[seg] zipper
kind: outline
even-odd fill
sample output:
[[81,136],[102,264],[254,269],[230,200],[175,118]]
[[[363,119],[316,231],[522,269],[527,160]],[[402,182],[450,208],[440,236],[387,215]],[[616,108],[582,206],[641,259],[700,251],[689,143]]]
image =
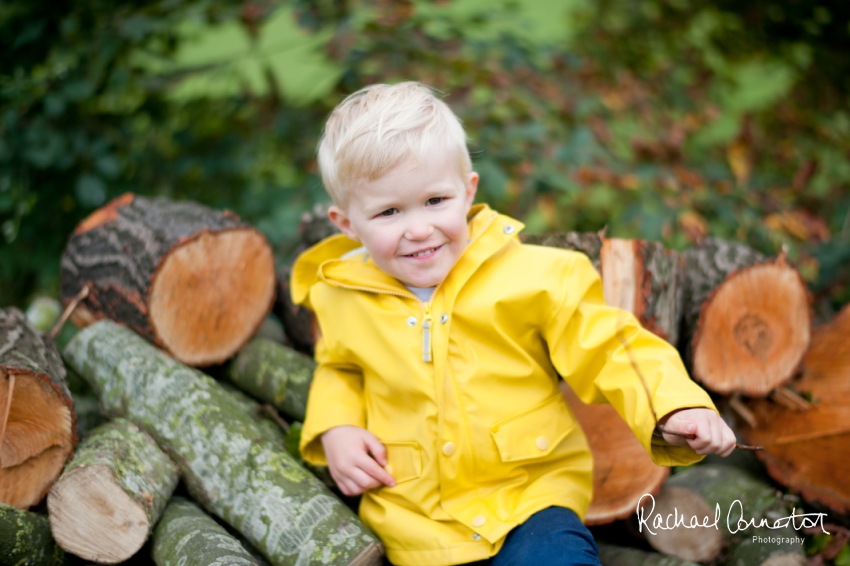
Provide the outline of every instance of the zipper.
[[[423,326],[422,354],[424,362],[431,363],[433,359],[432,352],[432,325],[431,306],[433,299],[443,282],[440,282],[434,289],[429,300],[424,302],[411,293],[408,293],[377,289],[368,287],[343,284],[336,281],[328,281],[328,282],[341,288],[393,295],[408,298],[413,298],[421,303],[424,311]],[[493,214],[492,218],[484,225],[475,238],[471,239],[467,245],[449,270],[451,272],[474,242],[485,233],[498,217],[498,214]]]
[[432,317],[431,316],[431,299],[428,302],[424,303],[425,311],[423,323],[423,347],[422,351],[423,355],[423,361],[427,363],[432,362],[431,330]]
[[[432,302],[443,282],[441,281],[434,289],[428,301],[422,303],[424,308],[423,331],[423,342],[422,347],[423,361],[427,363],[431,363],[433,358],[432,353],[432,344],[431,335],[432,325],[431,306]],[[499,214],[494,214],[488,222],[484,225],[475,238],[471,239],[467,245],[447,273],[451,272],[472,245],[480,236],[484,234],[495,221]]]

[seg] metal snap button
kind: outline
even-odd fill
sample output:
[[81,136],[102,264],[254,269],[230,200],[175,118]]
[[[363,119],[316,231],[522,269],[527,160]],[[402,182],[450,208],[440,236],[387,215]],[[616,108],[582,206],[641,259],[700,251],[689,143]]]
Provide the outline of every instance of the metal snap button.
[[515,227],[512,225],[508,225],[503,228],[503,232],[506,234],[510,235],[511,234],[515,231]]
[[412,327],[416,325],[417,323],[417,319],[414,317],[412,316],[408,318],[407,321],[408,326]]
[[480,540],[481,536],[477,533],[474,533],[472,538],[475,540]]
[[440,318],[440,322],[443,324],[445,324],[448,320],[448,315],[445,313],[443,313]]

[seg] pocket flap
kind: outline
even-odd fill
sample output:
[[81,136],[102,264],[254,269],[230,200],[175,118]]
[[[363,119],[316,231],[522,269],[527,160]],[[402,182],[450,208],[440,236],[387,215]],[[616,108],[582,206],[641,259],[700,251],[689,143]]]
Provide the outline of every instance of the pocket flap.
[[387,465],[385,469],[393,476],[397,484],[420,477],[422,472],[422,464],[421,449],[418,443],[414,441],[383,441],[387,452]]
[[544,456],[549,454],[564,438],[574,428],[576,424],[560,394],[530,410],[502,421],[491,426],[491,433],[497,445],[502,461],[506,462]]

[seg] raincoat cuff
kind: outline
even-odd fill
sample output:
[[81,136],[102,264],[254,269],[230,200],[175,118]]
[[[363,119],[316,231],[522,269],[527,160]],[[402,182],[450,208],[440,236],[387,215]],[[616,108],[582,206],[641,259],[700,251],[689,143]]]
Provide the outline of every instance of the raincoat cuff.
[[[699,455],[693,449],[688,446],[675,446],[665,441],[663,437],[655,434],[658,426],[657,423],[651,430],[649,446],[649,453],[651,458],[656,465],[667,467],[678,466],[687,466],[698,462],[704,459],[705,455]],[[705,405],[696,404],[677,408],[666,410],[661,414],[666,415],[678,409],[685,408],[705,408],[716,411],[718,410],[712,405]]]

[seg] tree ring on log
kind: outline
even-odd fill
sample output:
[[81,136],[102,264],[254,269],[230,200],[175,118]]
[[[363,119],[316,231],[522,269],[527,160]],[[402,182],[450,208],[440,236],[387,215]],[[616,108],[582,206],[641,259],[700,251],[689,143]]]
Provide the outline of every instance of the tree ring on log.
[[737,392],[752,396],[764,396],[790,379],[799,366],[810,340],[811,314],[806,286],[795,269],[780,259],[743,268],[733,273],[720,284],[703,304],[698,328],[693,341],[693,376],[709,389],[722,394]]
[[773,334],[769,324],[757,314],[749,313],[745,313],[734,326],[734,333],[736,340],[748,350],[751,354],[764,362],[767,361],[767,353],[773,341]]
[[[0,424],[0,500],[9,505],[25,509],[37,503],[50,488],[68,458],[74,445],[68,433],[73,430],[73,418],[69,408],[48,383],[30,372],[10,373],[8,367],[6,372],[0,372],[0,417],[5,416],[5,421]],[[36,485],[32,483],[35,478],[39,479]]]
[[846,475],[847,446],[850,441],[850,341],[846,338],[850,332],[850,304],[841,310],[832,321],[817,328],[812,333],[811,345],[803,360],[803,376],[793,382],[793,390],[810,398],[813,406],[807,410],[794,410],[765,399],[755,399],[748,402],[747,407],[755,417],[757,426],[752,426],[741,419],[737,428],[746,443],[764,445],[764,450],[756,453],[773,479],[810,502],[817,502],[840,514],[850,514],[850,487]]
[[61,260],[61,288],[63,303],[67,304],[82,288],[88,285],[91,291],[74,313],[73,320],[81,328],[105,317],[117,321],[159,346],[176,359],[192,366],[205,366],[220,363],[234,355],[260,327],[271,309],[275,294],[274,256],[272,249],[261,232],[241,221],[238,216],[228,211],[218,211],[193,202],[177,202],[162,198],[148,198],[127,194],[112,201],[82,221],[68,241]]
[[[235,353],[255,332],[270,308],[270,300],[275,293],[274,262],[273,254],[264,237],[259,232],[229,230],[215,233],[204,232],[192,241],[174,249],[163,259],[151,283],[149,302],[150,319],[155,333],[169,351],[180,352],[179,359],[189,365],[208,365],[210,351]],[[186,331],[186,321],[192,321],[195,331]],[[245,320],[250,317],[257,318],[257,313],[263,313],[258,320]]]
[[[100,563],[113,564],[125,561],[137,552],[147,539],[151,526],[147,515],[142,506],[126,493],[119,485],[112,471],[103,464],[77,468],[63,476],[61,481],[55,485],[48,500],[48,508],[51,518],[51,526],[54,538],[61,547],[74,554]],[[61,516],[72,511],[73,517]],[[104,537],[102,533],[110,533],[110,537]],[[61,523],[61,530],[55,527]]]

